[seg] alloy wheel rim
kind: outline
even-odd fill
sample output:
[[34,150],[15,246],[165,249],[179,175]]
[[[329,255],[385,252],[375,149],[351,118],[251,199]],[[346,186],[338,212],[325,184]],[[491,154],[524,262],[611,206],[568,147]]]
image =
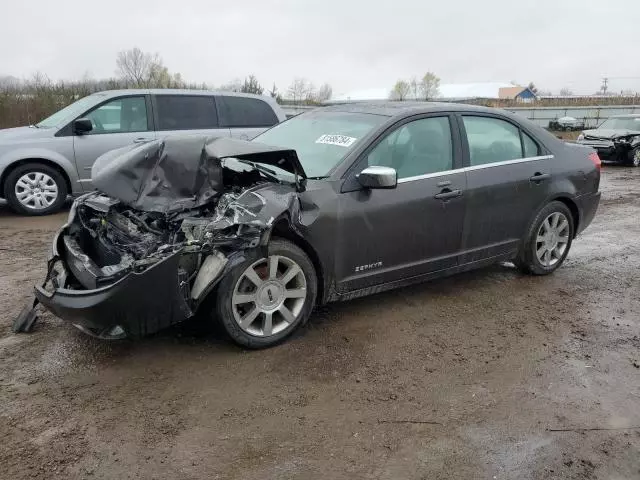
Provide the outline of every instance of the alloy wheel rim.
[[14,192],[17,199],[20,204],[25,207],[32,210],[42,210],[47,208],[54,204],[58,196],[58,185],[52,177],[42,172],[28,172],[20,177],[15,184]]
[[633,165],[636,167],[640,166],[640,149],[639,149],[635,151],[633,159]]
[[287,257],[279,255],[272,255],[255,262],[246,269],[239,278],[235,285],[231,300],[234,319],[242,330],[254,336],[267,337],[278,334],[290,326],[300,314],[303,308],[307,297],[306,280],[303,270],[295,261]]
[[546,267],[553,267],[562,259],[567,249],[569,241],[570,229],[569,222],[566,216],[560,212],[555,212],[546,217],[539,228],[536,240],[536,254],[537,258],[542,265]]

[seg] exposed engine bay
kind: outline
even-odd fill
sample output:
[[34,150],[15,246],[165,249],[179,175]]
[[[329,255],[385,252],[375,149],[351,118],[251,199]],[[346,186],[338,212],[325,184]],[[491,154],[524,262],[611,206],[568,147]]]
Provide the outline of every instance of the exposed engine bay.
[[[47,276],[42,287],[36,287],[36,300],[62,318],[68,318],[84,331],[105,338],[144,335],[190,317],[224,274],[227,267],[249,255],[259,255],[260,246],[266,246],[274,221],[283,218],[295,223],[300,208],[297,193],[304,189],[304,176],[294,151],[226,138],[214,139],[193,136],[171,138],[111,152],[98,159],[93,168],[92,181],[99,190],[79,197],[72,206],[67,223],[56,235]],[[88,294],[99,303],[86,308]],[[280,170],[280,174],[262,164],[272,165]],[[113,325],[105,319],[110,315],[116,319]],[[80,298],[78,305],[68,306]],[[107,299],[102,291],[110,292]],[[150,297],[143,301],[140,296]]]

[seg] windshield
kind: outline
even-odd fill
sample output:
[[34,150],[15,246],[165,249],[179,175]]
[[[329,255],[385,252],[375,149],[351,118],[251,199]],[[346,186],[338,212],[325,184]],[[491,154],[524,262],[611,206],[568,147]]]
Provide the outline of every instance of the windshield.
[[640,131],[640,117],[613,117],[605,121],[598,129],[625,130]]
[[387,119],[387,117],[373,114],[354,113],[317,110],[299,115],[268,130],[254,139],[258,142],[274,146],[295,149],[302,165],[308,177],[324,177],[354,148],[363,137]]
[[100,96],[90,95],[79,100],[65,107],[38,123],[36,126],[40,128],[51,128],[59,126],[63,122],[75,118],[83,113],[97,103],[102,97]]

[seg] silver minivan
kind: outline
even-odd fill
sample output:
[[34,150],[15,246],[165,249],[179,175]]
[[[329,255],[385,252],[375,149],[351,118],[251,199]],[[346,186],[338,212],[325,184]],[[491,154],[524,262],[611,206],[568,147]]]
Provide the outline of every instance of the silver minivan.
[[268,128],[286,119],[286,115],[271,97],[238,93],[186,90],[142,90],[123,90],[99,92],[83,98],[57,112],[36,125],[0,130],[0,194],[14,211],[28,215],[41,215],[51,213],[59,209],[69,194],[76,195],[91,190],[91,168],[96,159],[107,151],[177,133],[232,137],[249,140]]

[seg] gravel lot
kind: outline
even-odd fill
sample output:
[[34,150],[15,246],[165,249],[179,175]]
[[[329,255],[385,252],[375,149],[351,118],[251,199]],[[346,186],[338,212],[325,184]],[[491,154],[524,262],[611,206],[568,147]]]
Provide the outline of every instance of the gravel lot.
[[640,169],[609,166],[603,169],[603,201],[593,224],[575,242],[566,264],[553,276],[542,278],[525,277],[506,265],[323,308],[314,314],[308,327],[288,343],[266,351],[248,352],[234,346],[214,330],[194,321],[142,341],[108,343],[91,339],[46,313],[33,334],[12,335],[9,324],[30,296],[31,285],[42,278],[52,232],[63,222],[66,213],[43,218],[17,218],[0,205],[0,307],[3,313],[0,329],[0,476],[9,479],[267,479],[439,479],[443,478],[532,479],[640,479],[640,299]]

